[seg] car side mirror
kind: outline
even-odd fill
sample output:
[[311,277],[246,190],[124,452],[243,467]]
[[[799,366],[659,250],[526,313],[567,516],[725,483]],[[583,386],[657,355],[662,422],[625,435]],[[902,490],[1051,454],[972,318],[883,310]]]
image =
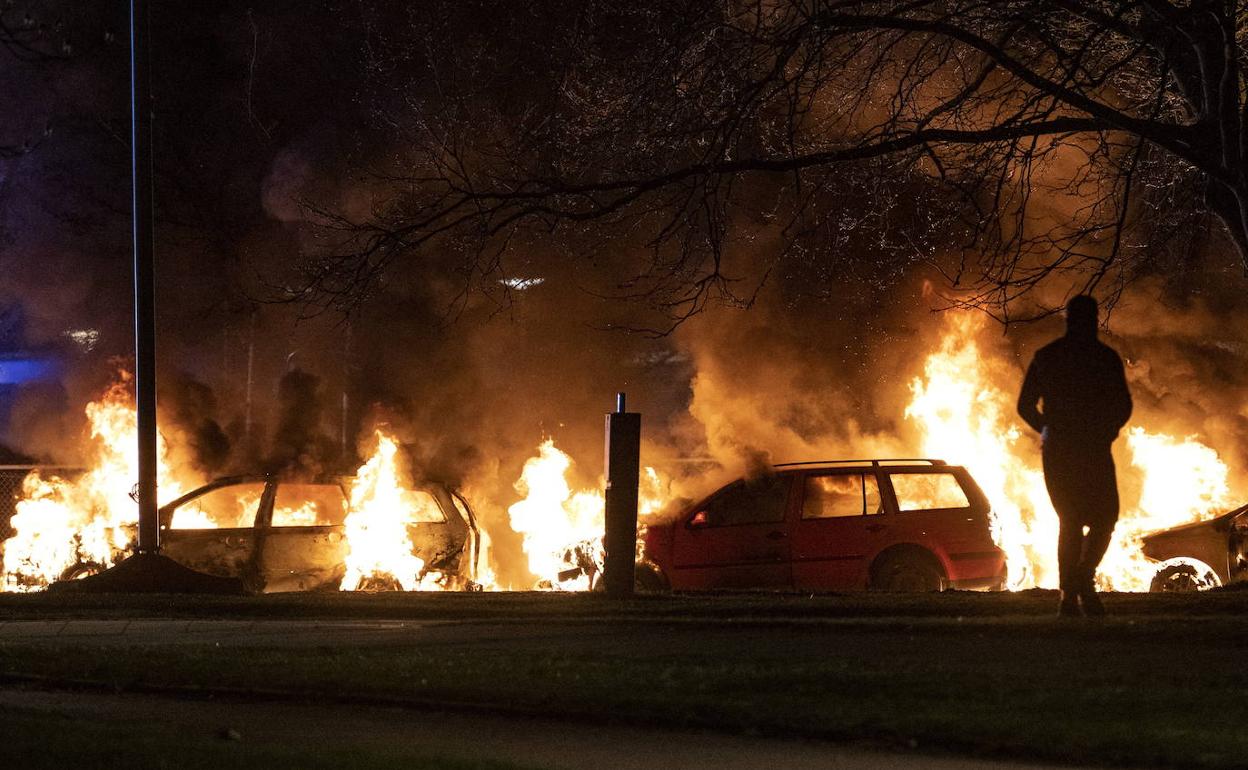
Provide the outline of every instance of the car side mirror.
[[691,529],[703,528],[709,525],[709,518],[707,513],[705,510],[701,510],[692,515],[687,522],[687,527]]

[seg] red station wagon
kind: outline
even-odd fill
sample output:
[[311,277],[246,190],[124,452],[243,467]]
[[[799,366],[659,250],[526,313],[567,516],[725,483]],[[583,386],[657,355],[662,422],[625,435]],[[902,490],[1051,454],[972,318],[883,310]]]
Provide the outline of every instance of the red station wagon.
[[640,586],[684,590],[736,588],[814,590],[879,589],[905,591],[935,591],[949,589],[1003,590],[1006,576],[1005,555],[993,542],[989,530],[989,503],[966,469],[936,460],[905,460],[840,461],[776,465],[773,474],[732,482],[667,523],[647,527],[643,536],[644,552],[638,576]]

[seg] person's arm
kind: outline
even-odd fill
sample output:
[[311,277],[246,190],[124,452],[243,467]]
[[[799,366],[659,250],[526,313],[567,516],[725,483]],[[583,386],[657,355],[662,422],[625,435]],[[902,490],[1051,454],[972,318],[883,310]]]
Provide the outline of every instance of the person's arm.
[[1027,424],[1036,431],[1042,433],[1046,424],[1044,417],[1038,408],[1038,404],[1041,398],[1039,376],[1036,362],[1034,358],[1026,373],[1020,394],[1017,407],[1018,413]]

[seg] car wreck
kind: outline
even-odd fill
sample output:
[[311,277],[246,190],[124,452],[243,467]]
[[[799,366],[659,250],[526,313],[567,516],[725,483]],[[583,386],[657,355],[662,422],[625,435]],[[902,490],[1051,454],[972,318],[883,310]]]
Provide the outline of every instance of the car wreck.
[[[240,578],[250,592],[340,590],[347,571],[348,540],[345,523],[351,511],[350,477],[336,477],[309,481],[280,479],[272,476],[234,476],[213,481],[161,507],[159,514],[163,554],[185,566],[211,575]],[[434,580],[446,590],[478,590],[477,575],[480,535],[472,508],[460,494],[444,484],[433,482],[413,491],[424,504],[409,512],[406,528],[416,557],[423,563],[423,573],[416,578]],[[381,590],[399,587],[391,579],[369,579],[354,588]]]
[[1185,524],[1142,536],[1142,551],[1146,557],[1158,563],[1149,588],[1154,592],[1197,591],[1248,580],[1248,504],[1209,520]]

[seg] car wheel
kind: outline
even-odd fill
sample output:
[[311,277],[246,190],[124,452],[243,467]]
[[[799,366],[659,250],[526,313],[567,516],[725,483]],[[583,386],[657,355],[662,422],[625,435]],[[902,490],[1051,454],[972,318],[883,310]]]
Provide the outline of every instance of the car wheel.
[[943,572],[933,559],[915,554],[906,553],[887,557],[874,569],[871,587],[878,590],[902,592],[942,592],[946,586],[946,580]]
[[635,569],[635,590],[639,592],[654,593],[668,591],[669,587],[666,580],[657,567],[644,564],[638,564]]
[[1163,565],[1155,574],[1150,585],[1150,592],[1193,592],[1205,590],[1219,586],[1221,582],[1215,572],[1206,565],[1185,561]]

